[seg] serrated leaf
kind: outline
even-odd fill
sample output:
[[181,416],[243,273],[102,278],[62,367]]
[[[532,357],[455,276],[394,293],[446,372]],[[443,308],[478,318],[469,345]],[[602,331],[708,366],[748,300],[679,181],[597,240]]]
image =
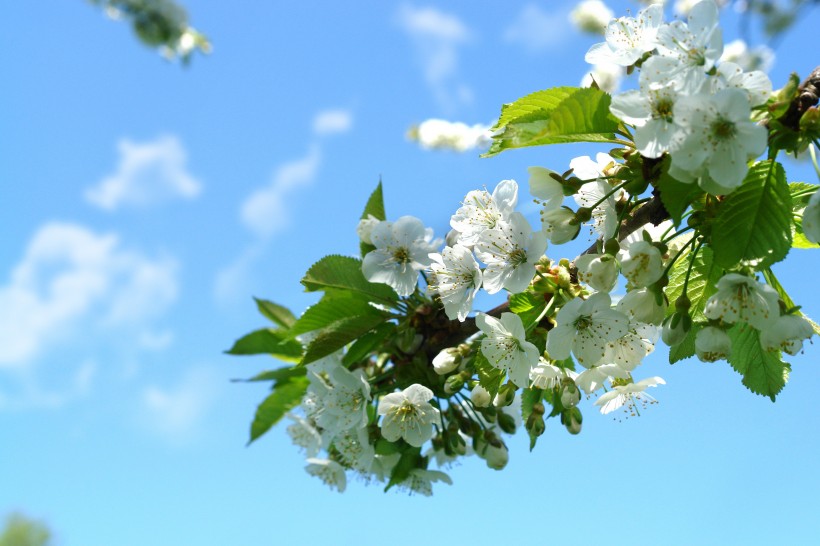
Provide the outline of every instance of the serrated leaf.
[[609,111],[611,97],[606,93],[596,88],[580,88],[560,87],[537,92],[526,96],[514,102],[503,106],[501,115],[494,129],[502,131],[493,136],[493,142],[489,151],[481,157],[489,157],[497,154],[506,149],[558,143],[581,142],[614,142],[618,121]]
[[285,307],[270,301],[258,298],[254,298],[260,313],[276,324],[284,328],[290,328],[296,320],[296,318],[290,310]]
[[251,425],[250,438],[248,445],[264,434],[283,417],[291,409],[299,405],[307,389],[309,382],[306,377],[295,377],[290,380],[278,384],[274,390],[258,407],[253,421]]
[[474,366],[479,379],[479,384],[488,391],[491,397],[495,397],[504,380],[506,375],[504,371],[493,367],[479,349],[475,357]]
[[364,276],[361,269],[362,265],[361,261],[355,258],[337,255],[331,255],[323,258],[312,266],[301,281],[308,292],[321,290],[336,289],[347,290],[365,295],[370,301],[379,302],[391,305],[397,301],[398,297],[393,289],[385,284],[369,282]]
[[302,365],[308,364],[331,354],[347,345],[385,321],[384,315],[362,315],[358,316],[352,316],[335,322],[319,332],[309,344],[301,361]]
[[692,202],[704,193],[696,183],[684,183],[677,180],[664,171],[660,177],[657,186],[662,204],[669,214],[676,228],[681,222],[682,216]]
[[534,325],[546,306],[546,302],[543,295],[533,294],[526,291],[521,293],[512,295],[509,300],[510,310],[521,318],[525,329],[527,329]]
[[758,267],[773,264],[785,258],[791,246],[792,203],[783,168],[779,163],[769,160],[756,163],[751,167],[742,185],[725,199],[718,209],[712,229],[712,245],[717,263],[727,269],[735,266],[741,261],[751,263]]
[[790,365],[782,361],[780,352],[774,351],[764,351],[760,344],[758,331],[744,323],[738,323],[727,332],[732,341],[732,352],[728,360],[732,367],[743,376],[742,383],[754,393],[769,397],[774,402],[777,394],[781,391],[787,382],[790,370]]
[[[386,220],[386,215],[383,200],[382,184],[380,180],[376,188],[370,196],[360,219],[366,219],[371,215],[375,218],[382,221]],[[360,246],[361,256],[363,257],[369,252],[375,249],[375,246],[360,241]]]
[[358,339],[350,346],[343,359],[343,365],[348,366],[365,358],[384,344],[385,340],[392,338],[395,334],[397,326],[393,323],[387,322],[378,326],[372,331],[365,334]]
[[682,342],[670,348],[669,355],[669,363],[673,364],[677,362],[694,356],[696,352],[695,347],[695,340],[697,333],[702,327],[703,325],[694,323]]
[[352,316],[362,316],[366,315],[379,316],[383,320],[387,319],[387,314],[371,305],[366,298],[358,293],[334,290],[328,293],[318,302],[307,309],[291,328],[289,332],[292,337],[317,330],[323,329],[338,321],[350,318]]
[[268,354],[286,361],[298,362],[302,356],[302,346],[300,342],[289,337],[287,330],[269,329],[262,329],[250,333],[236,341],[231,349],[224,352],[234,355],[247,355]]
[[811,197],[813,192],[820,190],[820,185],[803,182],[793,182],[788,184],[790,194],[792,197],[793,210],[797,211],[807,206],[808,202]]
[[[723,274],[723,269],[715,263],[713,250],[707,246],[702,246],[699,251],[694,261],[687,288],[687,293],[691,303],[690,314],[693,321],[704,320],[703,310],[709,297],[717,291],[715,285]],[[674,312],[674,303],[683,293],[683,287],[691,256],[691,250],[689,250],[676,261],[669,273],[669,283],[665,289],[665,293],[670,303],[668,314]]]

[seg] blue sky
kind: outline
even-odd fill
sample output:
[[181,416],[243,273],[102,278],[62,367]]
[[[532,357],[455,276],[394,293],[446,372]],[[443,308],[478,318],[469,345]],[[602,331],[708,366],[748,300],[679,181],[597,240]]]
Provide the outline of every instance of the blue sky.
[[[183,69],[140,45],[124,24],[111,21],[85,2],[1,2],[0,63],[4,70],[0,120],[3,241],[0,262],[0,514],[15,510],[46,520],[64,546],[219,544],[416,544],[422,540],[466,540],[477,545],[517,540],[586,544],[594,542],[653,544],[793,544],[813,541],[820,475],[816,468],[820,415],[815,406],[817,346],[792,359],[792,379],[776,404],[747,392],[728,364],[688,361],[669,367],[662,351],[649,358],[647,371],[666,379],[650,412],[622,423],[587,410],[583,434],[573,438],[552,421],[532,454],[523,435],[511,439],[511,463],[500,473],[473,459],[450,471],[456,485],[439,487],[432,499],[403,496],[354,482],[339,496],[302,471],[302,457],[279,428],[246,449],[249,423],[266,387],[229,382],[277,364],[263,357],[237,358],[221,354],[238,336],[263,325],[250,296],[266,297],[300,311],[314,300],[297,282],[309,265],[328,253],[357,253],[355,226],[366,198],[382,177],[388,217],[415,214],[442,236],[464,193],[511,177],[525,183],[529,164],[564,170],[572,157],[601,151],[580,145],[508,152],[494,158],[422,150],[404,137],[408,127],[433,116],[489,124],[503,103],[546,86],[576,85],[584,73],[583,54],[596,39],[576,33],[566,20],[572,2],[329,3],[211,2],[188,0],[193,25],[209,35],[215,50]],[[783,39],[771,77],[778,88],[791,70],[805,75],[817,63],[810,48],[816,11]],[[812,251],[795,251],[777,270],[782,282],[810,316],[820,317]],[[787,164],[791,180],[813,180],[807,164]],[[417,22],[423,15],[439,22],[433,35]],[[737,20],[727,12],[724,34],[734,38]],[[608,1],[617,14],[634,4]]]

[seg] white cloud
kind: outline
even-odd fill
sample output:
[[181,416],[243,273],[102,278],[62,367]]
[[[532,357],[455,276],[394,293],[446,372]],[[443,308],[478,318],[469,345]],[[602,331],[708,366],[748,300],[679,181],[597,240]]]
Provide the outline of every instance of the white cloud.
[[107,211],[113,211],[124,205],[139,207],[159,203],[177,197],[191,199],[199,195],[201,188],[201,183],[186,170],[187,155],[179,139],[174,136],[166,135],[149,142],[137,143],[123,138],[118,144],[120,156],[117,171],[104,179],[96,186],[86,190],[85,197],[88,202]]
[[210,369],[196,368],[188,371],[176,387],[166,388],[154,385],[149,386],[143,390],[141,397],[141,413],[140,418],[144,425],[155,433],[177,444],[188,442],[200,432],[205,418],[217,397],[224,379]]
[[313,122],[313,129],[314,133],[320,136],[345,133],[351,130],[353,123],[353,115],[349,110],[343,109],[332,109],[318,112],[315,116]]
[[97,371],[97,365],[92,361],[85,361],[70,374],[60,385],[58,389],[51,388],[45,389],[33,374],[27,373],[27,370],[17,370],[22,372],[16,376],[16,384],[14,390],[8,390],[9,385],[5,385],[5,392],[0,392],[0,410],[58,409],[65,406],[69,402],[84,397],[90,390]]
[[506,42],[522,46],[531,52],[538,53],[561,45],[569,36],[572,29],[568,21],[568,6],[564,5],[546,12],[535,4],[529,4],[523,8],[514,22],[505,29],[503,37]]
[[42,226],[30,241],[22,259],[12,270],[8,283],[0,286],[0,368],[23,368],[49,346],[70,342],[72,334],[81,334],[87,338],[90,329],[97,327],[110,328],[141,326],[160,314],[177,298],[176,262],[168,257],[151,259],[123,247],[115,234],[97,234],[80,225],[52,222]]
[[458,65],[458,50],[460,46],[469,41],[471,34],[463,22],[454,15],[445,13],[433,7],[418,8],[405,4],[399,9],[397,18],[399,25],[412,38],[422,65],[425,79],[441,106],[449,111],[459,103],[468,102],[472,99],[472,92],[469,87],[457,79]]
[[241,218],[244,225],[258,236],[264,238],[269,237],[286,227],[290,221],[286,199],[291,192],[300,187],[308,186],[313,182],[321,162],[321,153],[318,145],[313,145],[306,156],[282,165],[275,172],[270,184],[253,192],[243,203],[241,209]]

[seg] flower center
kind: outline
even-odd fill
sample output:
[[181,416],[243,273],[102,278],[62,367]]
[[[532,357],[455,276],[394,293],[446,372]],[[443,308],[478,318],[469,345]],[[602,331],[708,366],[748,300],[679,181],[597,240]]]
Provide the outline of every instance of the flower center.
[[711,126],[712,134],[719,139],[726,140],[733,138],[737,132],[735,123],[720,116]]
[[527,262],[527,254],[525,250],[517,246],[509,255],[509,260],[514,268],[523,265]]
[[581,316],[574,322],[574,325],[578,331],[588,329],[592,325],[592,321],[591,316]]
[[667,98],[660,98],[654,105],[654,114],[657,119],[661,119],[667,122],[671,123],[673,120],[673,101]]
[[396,417],[402,421],[411,420],[417,418],[418,410],[416,406],[410,401],[404,401],[395,411]]
[[393,249],[392,257],[394,261],[400,264],[406,264],[411,261],[410,257],[410,253],[406,247],[397,247]]

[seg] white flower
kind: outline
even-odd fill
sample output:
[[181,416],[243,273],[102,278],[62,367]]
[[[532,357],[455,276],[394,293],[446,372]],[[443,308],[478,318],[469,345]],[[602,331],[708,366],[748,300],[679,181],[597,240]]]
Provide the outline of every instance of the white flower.
[[342,463],[355,470],[362,472],[367,472],[372,466],[375,455],[374,447],[370,443],[367,428],[361,428],[354,431],[350,430],[341,435],[337,436],[333,441],[333,445],[339,453],[339,457]]
[[635,18],[623,17],[610,21],[605,31],[606,41],[592,46],[586,54],[585,59],[587,63],[594,64],[608,62],[624,66],[630,66],[640,59],[645,53],[655,49],[658,30],[663,21],[663,8],[659,5],[653,5],[640,11]]
[[414,447],[419,447],[432,437],[433,431],[433,423],[439,421],[439,411],[429,403],[433,396],[433,392],[428,388],[418,384],[412,384],[401,392],[386,395],[379,401],[378,414],[384,416],[381,423],[382,436],[389,441],[393,442],[401,438]]
[[455,246],[444,248],[441,254],[430,253],[432,274],[429,279],[428,292],[438,294],[447,315],[452,320],[464,321],[472,309],[473,300],[482,283],[482,276],[480,268],[471,251],[466,247],[456,244]]
[[507,221],[518,201],[518,184],[513,180],[504,180],[498,184],[491,195],[485,190],[477,190],[471,191],[466,195],[462,205],[451,218],[450,223],[451,227],[460,233],[459,243],[471,249],[480,236],[485,230],[494,228]]
[[477,384],[472,390],[470,395],[472,403],[477,407],[488,407],[492,401],[490,394],[486,389],[479,384]]
[[636,148],[644,157],[657,158],[665,153],[677,149],[685,135],[682,129],[673,119],[674,106],[681,95],[696,92],[706,80],[705,74],[701,73],[699,84],[694,77],[690,85],[697,85],[697,89],[681,89],[681,81],[669,77],[671,67],[676,61],[664,57],[652,56],[643,64],[639,81],[641,89],[628,91],[613,97],[610,109],[613,114],[624,121],[636,126],[634,137]]
[[542,201],[543,210],[552,210],[560,207],[564,199],[563,188],[562,184],[550,175],[558,175],[554,171],[541,167],[533,167],[527,168],[530,174],[529,185],[531,195]]
[[582,255],[575,259],[575,265],[578,271],[578,280],[587,284],[597,291],[608,292],[612,291],[616,284],[618,277],[618,265],[614,256],[607,254],[596,254],[592,253]]
[[718,67],[716,77],[711,79],[713,86],[713,92],[728,88],[736,88],[746,92],[751,106],[754,107],[765,103],[769,98],[772,92],[772,83],[768,76],[762,71],[758,71],[744,72],[742,68],[738,65],[730,62],[724,62]]
[[577,4],[575,8],[570,14],[570,19],[580,31],[596,34],[604,34],[607,25],[614,16],[614,12],[600,0],[583,0]]
[[553,244],[563,244],[575,238],[580,230],[580,224],[575,221],[575,213],[570,209],[566,207],[560,207],[560,208],[541,212],[542,229],[545,234]]
[[603,364],[585,370],[575,378],[576,385],[585,392],[585,394],[589,395],[603,387],[605,383],[613,378],[628,379],[629,373],[615,364]]
[[646,287],[656,282],[663,274],[663,260],[659,249],[647,241],[638,241],[633,243],[629,246],[625,255],[621,262],[621,273],[626,277],[629,282],[631,287],[640,288]]
[[401,489],[405,489],[411,493],[418,493],[428,497],[432,495],[432,483],[440,481],[452,486],[452,479],[445,473],[440,471],[420,469],[416,468],[411,470],[408,477],[398,485]]
[[346,478],[344,468],[338,463],[332,460],[311,458],[305,459],[308,464],[305,469],[310,475],[318,477],[327,485],[332,489],[337,489],[340,493],[345,491],[346,485]]
[[308,457],[314,457],[319,453],[322,443],[322,438],[318,431],[306,420],[292,413],[288,413],[287,417],[293,421],[293,424],[289,425],[286,430],[293,443],[303,449]]
[[547,338],[546,349],[552,359],[561,360],[568,358],[573,352],[581,365],[588,368],[601,361],[605,355],[607,343],[620,338],[629,331],[629,319],[621,313],[610,308],[611,300],[607,293],[599,292],[592,295],[586,300],[575,298],[564,305],[556,315],[557,326],[550,330]]
[[611,63],[594,64],[591,71],[584,75],[580,83],[580,87],[591,87],[593,83],[597,84],[598,88],[610,94],[616,92],[620,87],[621,81],[625,74],[623,66]]
[[769,72],[774,62],[775,54],[773,50],[765,45],[759,45],[749,49],[745,41],[738,39],[724,45],[723,55],[720,58],[720,62],[729,62],[737,64],[744,70],[748,71],[759,70],[765,72]]
[[478,124],[470,126],[462,122],[452,122],[440,119],[427,119],[412,130],[409,135],[411,139],[418,141],[423,149],[450,150],[458,152],[463,152],[479,148],[487,148],[491,142],[492,133],[489,126]]
[[570,162],[570,166],[574,171],[575,176],[582,180],[590,180],[592,181],[582,185],[574,197],[577,204],[582,207],[593,208],[592,213],[593,227],[596,232],[605,239],[611,238],[615,233],[618,217],[616,210],[616,202],[623,194],[622,190],[613,192],[613,188],[603,177],[610,176],[616,173],[619,166],[612,157],[604,153],[598,153],[595,162],[588,156],[576,157]]
[[646,287],[638,290],[632,290],[619,300],[615,308],[629,317],[634,321],[656,325],[660,325],[665,316],[668,305],[661,296],[659,305],[656,294],[647,290]]
[[530,372],[529,377],[531,382],[530,387],[545,390],[551,389],[560,384],[562,379],[566,376],[563,369],[551,364],[541,356],[538,363]]
[[781,350],[791,355],[796,355],[802,350],[803,340],[812,338],[814,331],[812,326],[804,317],[796,315],[784,315],[779,317],[768,327],[760,332],[760,342],[763,349],[768,351],[775,350]]
[[809,200],[807,205],[803,211],[802,216],[802,226],[804,234],[808,240],[816,244],[820,244],[820,191],[816,191]]
[[525,332],[521,318],[513,313],[503,313],[500,320],[480,312],[476,317],[476,324],[487,337],[481,341],[481,351],[491,365],[495,368],[506,371],[510,380],[518,387],[528,387],[530,369],[538,363],[539,357],[538,349],[531,343],[527,341]]
[[476,254],[487,266],[483,273],[483,287],[490,294],[498,292],[503,288],[512,293],[520,293],[526,289],[535,274],[535,264],[543,256],[547,246],[547,236],[542,232],[533,233],[529,223],[520,212],[510,214],[509,223],[485,230],[479,237],[475,245]]
[[428,255],[433,252],[441,241],[432,241],[432,229],[425,229],[420,219],[410,216],[403,216],[394,223],[381,222],[372,229],[371,240],[376,249],[368,253],[364,258],[362,266],[364,275],[369,281],[388,284],[401,296],[408,296],[414,292],[419,271],[429,267],[431,260]]
[[612,390],[600,396],[595,403],[596,406],[601,406],[601,414],[608,414],[624,406],[624,411],[630,416],[640,415],[639,407],[644,410],[650,404],[657,403],[655,399],[644,392],[646,388],[666,384],[662,378],[658,377],[653,377],[642,380],[637,383],[631,383],[613,386]]
[[[689,15],[694,6],[703,0],[676,0],[674,7],[675,12],[682,15]],[[726,4],[727,0],[717,0],[717,5],[722,7]]]
[[[750,107],[746,92],[734,88],[727,88],[711,96],[701,95],[683,97],[675,104],[674,113],[676,121],[688,129],[688,134],[677,150],[672,153],[672,166],[676,168],[675,175],[683,182],[688,182],[704,172],[724,190],[732,191],[741,184],[748,170],[747,161],[763,152],[767,145],[767,132],[765,128],[750,121]],[[686,171],[690,173],[689,179],[685,175]],[[707,192],[714,188],[706,186]]]
[[633,371],[647,355],[653,352],[658,337],[659,331],[657,327],[639,322],[631,322],[627,333],[623,336],[607,343],[604,361],[615,364],[627,371]]
[[717,283],[717,292],[710,297],[706,303],[703,314],[709,319],[718,320],[731,324],[740,321],[746,322],[758,330],[766,330],[779,315],[778,293],[771,287],[758,282],[753,278],[734,273],[730,273],[723,276]]
[[357,234],[363,243],[372,245],[371,235],[373,228],[381,222],[381,221],[371,214],[368,214],[368,217],[360,220],[356,229]]
[[728,359],[731,353],[732,343],[727,333],[722,329],[711,326],[707,326],[697,332],[695,339],[695,349],[697,357],[702,361],[707,362],[712,362],[723,359]]
[[455,347],[442,349],[432,362],[435,372],[439,375],[446,375],[458,368],[462,362],[462,354],[459,348]]
[[[688,17],[688,24],[681,21],[675,21],[661,27],[657,33],[657,48],[660,55],[675,59],[681,64],[676,72],[683,81],[700,77],[696,74],[701,74],[710,70],[721,56],[723,46],[722,33],[719,27],[718,10],[714,3],[710,0],[706,0],[695,5],[690,11]],[[684,84],[684,87],[691,88],[690,84]]]
[[352,372],[338,363],[330,369],[325,376],[320,376],[313,372],[308,373],[312,378],[307,392],[315,397],[315,403],[311,416],[320,428],[328,432],[330,438],[346,430],[364,427],[367,423],[367,403],[370,399],[370,386],[361,369]]

